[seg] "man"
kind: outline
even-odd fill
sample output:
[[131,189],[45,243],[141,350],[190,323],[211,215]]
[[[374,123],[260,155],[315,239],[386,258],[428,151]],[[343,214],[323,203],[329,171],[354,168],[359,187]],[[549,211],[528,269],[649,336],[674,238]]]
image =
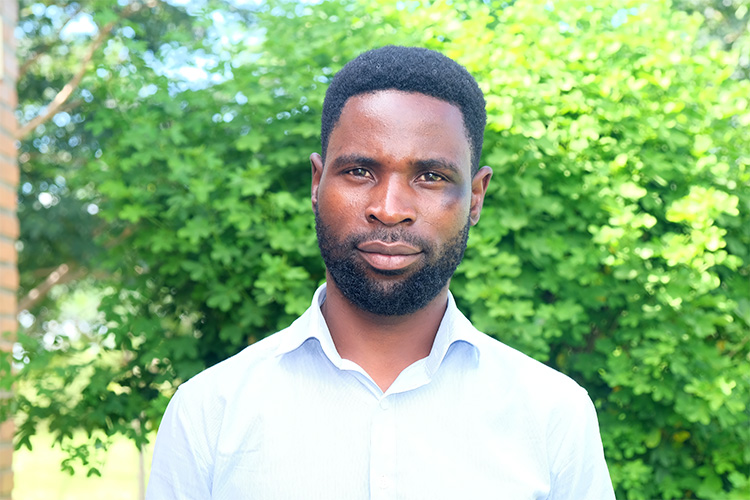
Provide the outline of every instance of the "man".
[[586,392],[572,380],[475,330],[458,310],[448,290],[449,280],[463,256],[470,226],[478,222],[492,170],[479,165],[485,119],[483,92],[464,68],[439,53],[420,48],[386,47],[362,54],[338,72],[328,89],[322,115],[322,156],[312,153],[312,201],[320,249],[327,268],[327,283],[316,292],[310,309],[289,327],[257,343],[183,384],[170,402],[157,438],[148,493],[149,499],[512,499],[606,500],[614,498],[602,450],[594,408]]

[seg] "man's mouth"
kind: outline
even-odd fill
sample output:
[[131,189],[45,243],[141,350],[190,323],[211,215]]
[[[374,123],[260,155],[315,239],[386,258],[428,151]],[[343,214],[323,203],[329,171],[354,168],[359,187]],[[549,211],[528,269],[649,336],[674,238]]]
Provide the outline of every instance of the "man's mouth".
[[376,240],[374,241],[368,241],[357,245],[356,247],[363,259],[375,269],[390,271],[399,270],[407,267],[417,261],[422,253],[420,249],[406,243],[400,242],[385,242]]

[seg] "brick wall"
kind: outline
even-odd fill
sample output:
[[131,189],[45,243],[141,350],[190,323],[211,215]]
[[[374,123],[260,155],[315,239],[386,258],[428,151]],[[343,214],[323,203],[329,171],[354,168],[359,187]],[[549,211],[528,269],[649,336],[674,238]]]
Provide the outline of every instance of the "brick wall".
[[[17,105],[16,82],[18,67],[15,55],[14,29],[17,22],[18,8],[18,0],[0,0],[0,334],[7,332],[14,333],[16,328],[16,291],[18,287],[18,274],[16,266],[16,252],[14,243],[18,236],[18,221],[16,217],[17,189],[19,178],[19,172],[16,160],[15,135],[17,124],[13,113]],[[0,424],[0,500],[10,500],[13,483],[12,460],[14,426],[11,421]],[[12,339],[0,336],[0,349],[9,350],[12,346]],[[1,393],[0,397],[10,397]]]

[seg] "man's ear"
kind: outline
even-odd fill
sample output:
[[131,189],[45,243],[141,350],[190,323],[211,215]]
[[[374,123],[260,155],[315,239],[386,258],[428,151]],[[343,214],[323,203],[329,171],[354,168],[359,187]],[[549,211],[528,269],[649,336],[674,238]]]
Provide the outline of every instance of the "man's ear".
[[315,210],[317,205],[317,201],[318,189],[323,171],[323,161],[321,157],[318,153],[311,153],[310,158],[312,175],[311,192],[311,201],[313,210]]
[[470,214],[470,221],[471,225],[476,225],[479,221],[485,195],[491,178],[493,173],[492,169],[488,166],[484,166],[479,169],[472,179],[472,188]]

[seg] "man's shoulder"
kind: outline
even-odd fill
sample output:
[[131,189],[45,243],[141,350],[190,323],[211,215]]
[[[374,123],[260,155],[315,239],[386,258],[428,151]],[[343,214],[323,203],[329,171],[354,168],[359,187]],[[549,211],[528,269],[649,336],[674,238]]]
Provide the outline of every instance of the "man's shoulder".
[[578,395],[587,393],[579,384],[567,375],[496,339],[484,333],[478,332],[477,343],[480,350],[480,364],[487,376],[492,378],[502,384],[512,384],[516,390],[526,392],[532,400],[535,396],[548,401],[552,399],[568,399],[573,393]]
[[204,370],[191,378],[180,386],[180,391],[196,395],[200,393],[213,395],[214,397],[234,393],[254,378],[258,373],[266,370],[274,364],[278,354],[280,345],[289,334],[289,327],[260,340],[246,347],[236,354]]
[[483,379],[482,383],[499,384],[504,387],[534,388],[534,393],[544,392],[566,391],[584,391],[576,382],[566,375],[520,351],[504,343],[500,340],[477,329],[469,319],[458,310],[453,319],[452,328],[459,333],[458,337],[474,346],[478,355],[479,372]]

